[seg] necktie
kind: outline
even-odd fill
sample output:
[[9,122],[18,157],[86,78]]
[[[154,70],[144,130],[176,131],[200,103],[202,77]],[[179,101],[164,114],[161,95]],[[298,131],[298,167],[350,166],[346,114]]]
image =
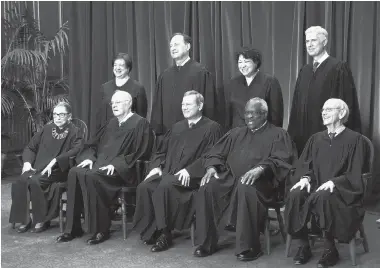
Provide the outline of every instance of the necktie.
[[190,123],[189,126],[190,130],[191,129],[193,128],[195,124],[194,123]]
[[335,137],[336,133],[332,132],[334,133],[330,133],[328,134],[331,140],[332,139]]
[[313,71],[314,73],[317,69],[319,65],[319,62],[314,62],[313,65]]

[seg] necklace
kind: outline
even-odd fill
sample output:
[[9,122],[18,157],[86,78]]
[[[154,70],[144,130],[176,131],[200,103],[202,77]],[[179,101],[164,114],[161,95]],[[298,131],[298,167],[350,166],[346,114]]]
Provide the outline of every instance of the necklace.
[[52,131],[52,136],[54,139],[58,139],[58,140],[66,138],[68,134],[68,128],[67,128],[61,133],[57,133],[57,132],[56,128],[53,128]]

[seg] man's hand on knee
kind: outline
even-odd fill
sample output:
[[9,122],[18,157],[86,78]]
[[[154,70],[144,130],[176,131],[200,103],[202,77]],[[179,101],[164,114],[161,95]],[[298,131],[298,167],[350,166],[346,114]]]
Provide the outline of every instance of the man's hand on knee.
[[201,186],[203,186],[209,182],[212,177],[216,177],[214,178],[219,179],[219,177],[217,173],[217,172],[214,167],[209,167],[207,170],[206,174],[203,177],[201,181],[200,187]]
[[310,193],[311,186],[310,184],[310,180],[309,182],[310,178],[308,177],[302,177],[299,182],[298,182],[289,190],[291,191],[299,187],[300,187],[301,192],[306,186],[306,188],[308,193]]
[[81,162],[81,163],[77,165],[77,167],[81,167],[84,168],[88,166],[89,166],[89,169],[92,169],[93,163],[93,161],[89,159],[87,159]]
[[330,180],[324,183],[320,186],[319,187],[316,191],[317,192],[321,190],[330,190],[331,194],[332,193],[335,186],[335,184]]

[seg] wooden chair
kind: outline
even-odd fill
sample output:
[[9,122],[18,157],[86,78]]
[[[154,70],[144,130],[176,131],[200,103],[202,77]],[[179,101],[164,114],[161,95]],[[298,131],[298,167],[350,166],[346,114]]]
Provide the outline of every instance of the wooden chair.
[[[367,237],[365,233],[363,223],[361,223],[358,230],[359,238],[357,238],[357,233],[355,236],[349,243],[350,256],[352,265],[356,266],[357,262],[356,261],[356,244],[363,244],[364,251],[367,253],[369,250]],[[363,173],[361,177],[363,181],[364,191],[363,197],[363,201],[365,200],[368,193],[367,184],[368,186],[368,180],[372,179],[373,166],[374,156],[374,147],[372,143],[366,136],[362,135],[366,143],[369,150],[369,173]],[[289,253],[292,239],[291,235],[287,234],[286,245],[286,249],[285,253],[286,257],[289,257]],[[321,238],[313,234],[309,239],[311,239],[311,244],[313,245],[316,239]],[[324,232],[323,235],[324,237]]]

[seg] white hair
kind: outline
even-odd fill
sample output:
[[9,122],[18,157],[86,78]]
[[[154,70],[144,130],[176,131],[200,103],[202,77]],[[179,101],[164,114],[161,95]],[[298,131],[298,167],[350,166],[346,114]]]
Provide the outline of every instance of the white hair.
[[327,40],[328,38],[328,33],[325,29],[320,26],[312,26],[307,29],[306,28],[305,35],[309,33],[316,33],[318,35],[323,35]]
[[253,97],[255,98],[251,98],[247,103],[247,104],[252,102],[253,103],[259,103],[261,104],[260,111],[267,113],[268,113],[268,106],[265,100],[258,97]]
[[350,112],[349,109],[348,105],[342,100],[337,98],[331,98],[326,101],[333,101],[336,105],[338,107],[335,107],[345,111],[345,115],[344,116],[341,120],[341,121],[343,124],[347,122],[348,121],[349,113]]

